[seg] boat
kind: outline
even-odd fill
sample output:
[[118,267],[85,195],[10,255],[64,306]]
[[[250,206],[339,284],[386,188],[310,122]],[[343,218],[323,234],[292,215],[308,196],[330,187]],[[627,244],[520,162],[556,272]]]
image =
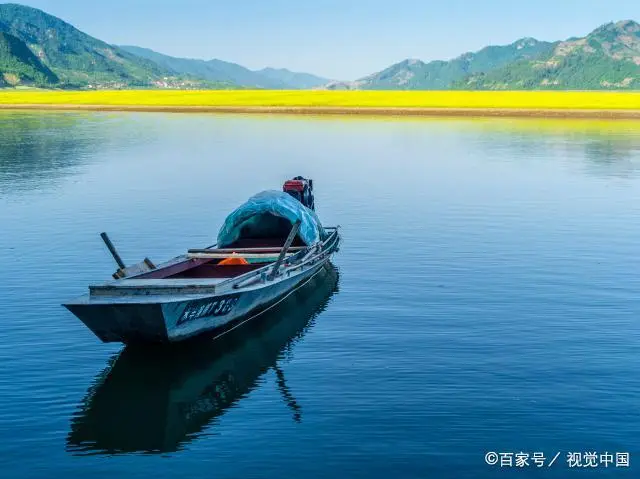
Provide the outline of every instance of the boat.
[[[332,299],[339,291],[339,272],[329,262],[314,278],[265,314],[217,340],[214,348],[206,338],[170,345],[129,345],[110,359],[106,368],[97,375],[71,417],[66,443],[66,450],[74,455],[149,453],[164,454],[182,450],[205,435],[216,434],[217,421],[258,388],[277,388],[279,396],[288,409],[290,421],[303,423],[306,404],[296,399],[296,390],[287,383],[287,364],[295,351],[296,343],[312,330],[316,318],[328,308]],[[271,371],[275,374],[275,380],[265,379]]]
[[147,258],[127,268],[106,232],[101,236],[119,267],[111,281],[89,285],[89,292],[62,305],[78,318],[103,342],[140,343],[175,343],[203,335],[215,339],[245,324],[275,305],[315,276],[329,261],[340,245],[339,227],[324,227],[316,214],[312,180],[299,176],[285,182],[281,191],[269,190],[256,194],[236,209],[227,217],[219,231],[216,244],[203,248],[189,249],[186,253],[157,265]]

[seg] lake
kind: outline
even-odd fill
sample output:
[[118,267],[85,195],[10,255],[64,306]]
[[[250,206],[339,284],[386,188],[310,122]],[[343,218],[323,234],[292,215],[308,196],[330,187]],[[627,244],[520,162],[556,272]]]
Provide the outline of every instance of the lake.
[[[85,477],[348,478],[427,477],[562,477],[587,474],[567,462],[569,452],[598,453],[598,474],[638,478],[640,413],[640,122],[370,118],[131,113],[1,112],[0,117],[0,304],[3,322],[0,344],[0,465],[6,478]],[[60,304],[85,292],[88,284],[109,279],[116,267],[98,235],[107,230],[127,264],[148,258],[157,263],[188,250],[212,244],[226,215],[258,190],[281,188],[283,180],[298,175],[314,178],[317,212],[325,225],[342,225],[343,245],[327,275],[242,332],[222,341],[165,354],[102,343]],[[529,466],[489,465],[491,453],[544,454],[544,471],[529,458]],[[621,465],[628,452],[630,467]]]

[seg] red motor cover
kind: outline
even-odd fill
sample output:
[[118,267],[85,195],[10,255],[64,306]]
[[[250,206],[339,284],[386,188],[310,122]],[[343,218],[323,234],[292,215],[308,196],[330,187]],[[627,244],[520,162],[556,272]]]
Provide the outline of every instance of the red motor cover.
[[304,182],[301,180],[288,180],[284,182],[283,191],[297,191],[302,192],[304,189]]

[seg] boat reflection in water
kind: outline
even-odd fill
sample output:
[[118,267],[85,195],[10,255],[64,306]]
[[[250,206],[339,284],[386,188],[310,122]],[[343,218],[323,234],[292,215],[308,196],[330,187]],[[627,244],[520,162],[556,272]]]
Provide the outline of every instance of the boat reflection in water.
[[300,421],[303,413],[287,386],[284,374],[277,363],[294,343],[301,338],[312,325],[314,318],[326,308],[331,298],[338,290],[338,272],[330,263],[307,284],[270,311],[216,341],[201,341],[155,348],[125,348],[109,368],[99,376],[72,419],[71,430],[67,439],[67,450],[73,454],[112,454],[138,452],[161,453],[176,451],[199,436],[208,425],[256,387],[260,377],[270,369],[274,369],[283,399],[291,409],[293,420]]

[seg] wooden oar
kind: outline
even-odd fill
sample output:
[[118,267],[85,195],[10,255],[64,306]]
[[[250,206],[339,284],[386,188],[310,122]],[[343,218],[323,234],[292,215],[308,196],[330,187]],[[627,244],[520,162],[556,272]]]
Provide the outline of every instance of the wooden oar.
[[106,232],[102,232],[100,235],[107,247],[109,251],[118,265],[121,270],[125,270],[126,266],[122,260]]

